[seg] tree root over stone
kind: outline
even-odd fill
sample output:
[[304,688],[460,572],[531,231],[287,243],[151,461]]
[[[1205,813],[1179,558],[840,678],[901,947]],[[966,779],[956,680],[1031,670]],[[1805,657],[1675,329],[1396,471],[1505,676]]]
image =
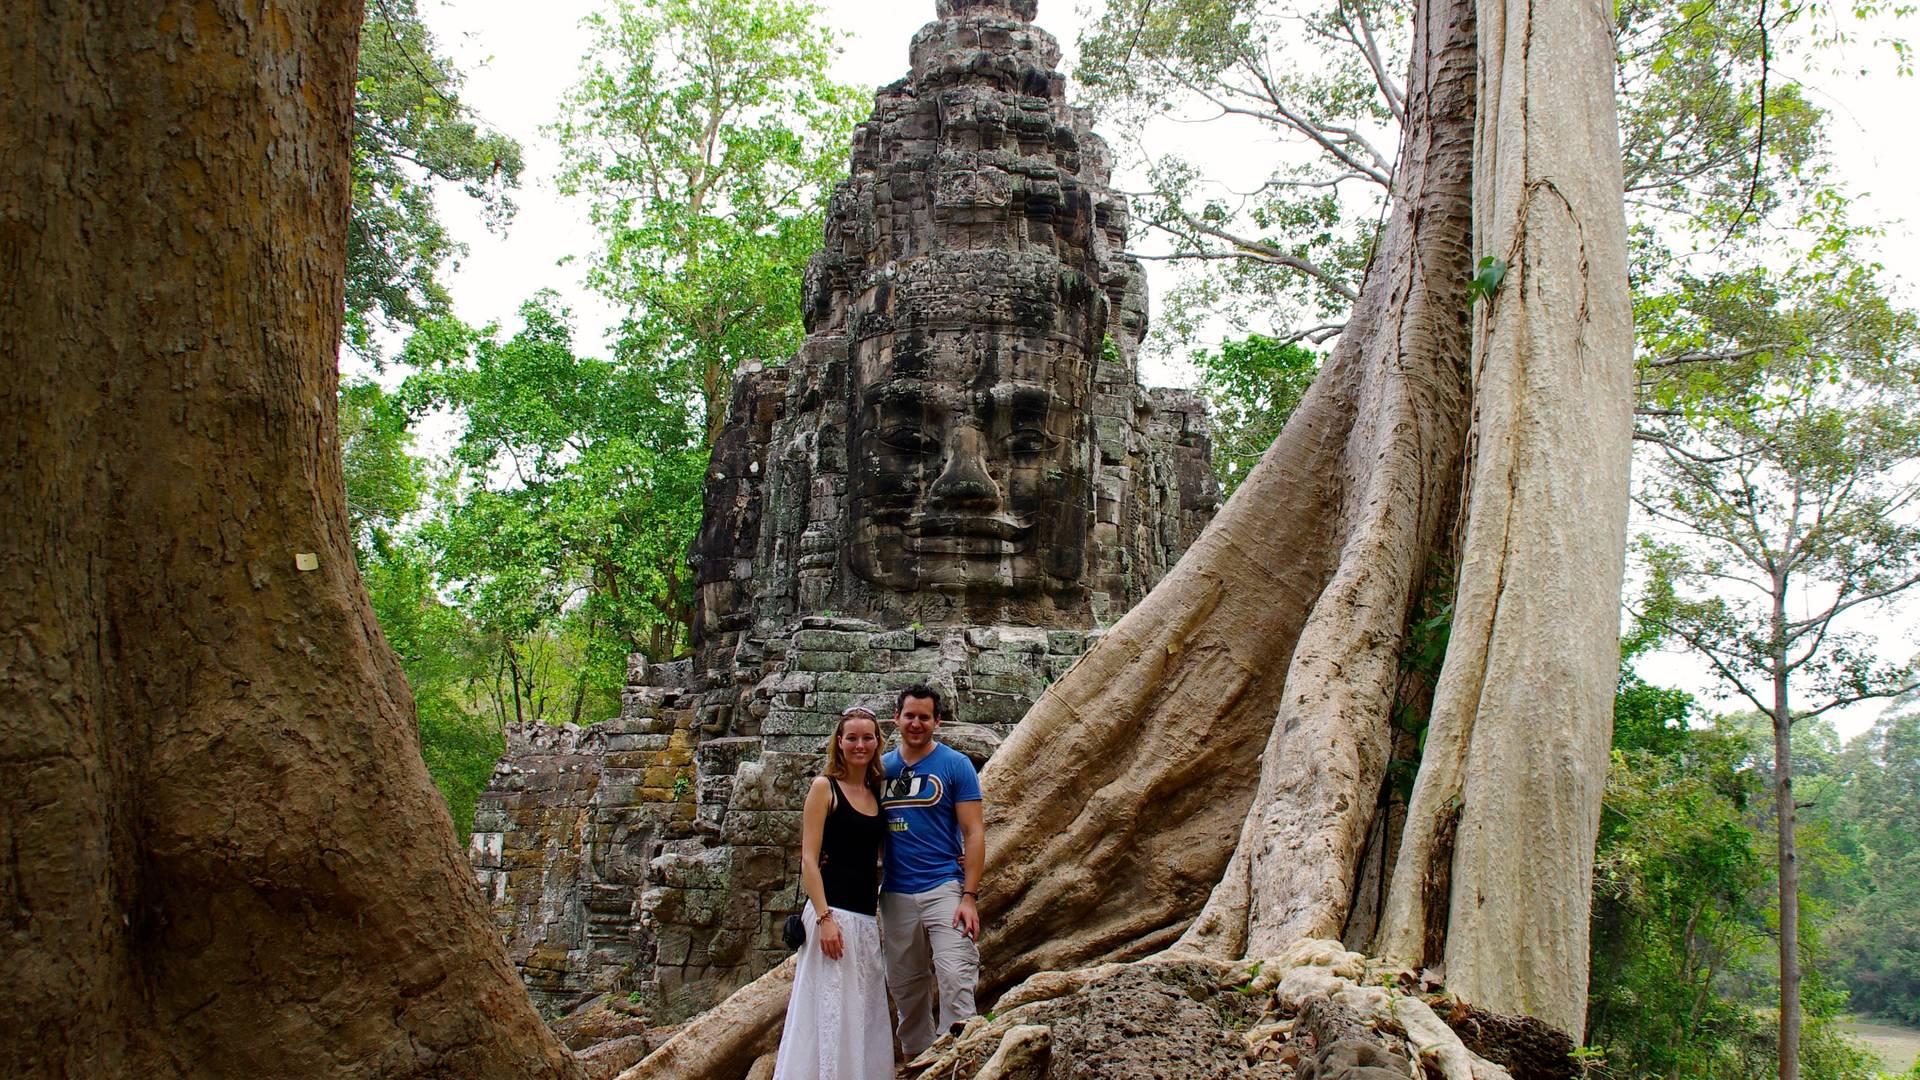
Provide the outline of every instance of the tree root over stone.
[[1222,961],[1184,952],[1167,952],[1145,960],[1035,975],[1006,993],[989,1016],[975,1018],[898,1071],[901,1080],[1107,1080],[1299,1078],[1303,1080],[1402,1080],[1429,1076],[1449,1080],[1560,1080],[1574,1075],[1571,1039],[1535,1019],[1498,1017],[1459,1005],[1444,994],[1420,993],[1418,979],[1328,941],[1304,940],[1262,961]]

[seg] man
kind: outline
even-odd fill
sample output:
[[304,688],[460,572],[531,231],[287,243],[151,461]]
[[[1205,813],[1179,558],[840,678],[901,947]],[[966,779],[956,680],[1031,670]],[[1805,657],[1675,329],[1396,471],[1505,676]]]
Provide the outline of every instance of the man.
[[[932,1044],[937,1031],[952,1030],[974,1014],[974,993],[979,971],[977,899],[985,852],[982,796],[975,768],[966,756],[934,740],[941,720],[940,694],[933,688],[923,683],[906,688],[897,697],[895,718],[900,745],[882,758],[887,778],[882,802],[888,828],[879,914],[887,961],[889,987],[898,1011],[896,1031],[909,1061]],[[937,983],[939,1006],[936,1028],[931,992]]]

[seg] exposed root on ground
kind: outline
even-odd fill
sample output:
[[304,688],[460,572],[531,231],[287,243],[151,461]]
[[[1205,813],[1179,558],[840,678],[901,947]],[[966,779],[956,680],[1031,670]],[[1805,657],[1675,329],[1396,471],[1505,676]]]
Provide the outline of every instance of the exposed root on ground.
[[900,1080],[1076,1080],[1095,1077],[1117,1080],[1170,1076],[1194,1078],[1307,1078],[1311,1080],[1382,1080],[1427,1076],[1458,1080],[1559,1080],[1575,1074],[1571,1039],[1533,1019],[1488,1017],[1426,987],[1415,973],[1382,965],[1331,941],[1308,939],[1259,961],[1224,961],[1185,951],[1167,952],[1139,961],[1036,974],[1004,994],[991,1014],[971,1020],[958,1035],[945,1037],[899,1071]]

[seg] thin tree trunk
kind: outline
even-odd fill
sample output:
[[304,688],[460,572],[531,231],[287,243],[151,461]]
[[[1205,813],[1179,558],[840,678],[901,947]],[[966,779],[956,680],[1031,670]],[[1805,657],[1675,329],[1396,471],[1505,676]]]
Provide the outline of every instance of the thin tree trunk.
[[16,3],[0,7],[0,410],[10,460],[0,490],[0,838],[1,1073],[9,1077],[561,1077],[575,1074],[505,960],[418,748],[410,695],[362,592],[348,533],[335,411],[358,2],[183,0],[167,3]]
[[1785,640],[1787,582],[1784,573],[1776,571],[1771,615],[1773,686],[1772,720],[1775,760],[1774,791],[1778,852],[1779,962],[1780,1000],[1778,1042],[1778,1073],[1780,1080],[1798,1080],[1800,1072],[1800,1048],[1802,1017],[1800,983],[1798,875],[1795,824],[1797,813],[1792,790],[1791,710]]

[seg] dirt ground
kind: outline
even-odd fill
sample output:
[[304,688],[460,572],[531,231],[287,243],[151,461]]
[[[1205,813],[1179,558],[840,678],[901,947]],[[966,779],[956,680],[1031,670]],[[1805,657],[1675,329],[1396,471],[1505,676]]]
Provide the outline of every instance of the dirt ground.
[[1897,1075],[1910,1069],[1920,1058],[1920,1029],[1896,1026],[1881,1019],[1849,1019],[1842,1026],[1844,1031],[1869,1050],[1879,1056],[1886,1071]]

